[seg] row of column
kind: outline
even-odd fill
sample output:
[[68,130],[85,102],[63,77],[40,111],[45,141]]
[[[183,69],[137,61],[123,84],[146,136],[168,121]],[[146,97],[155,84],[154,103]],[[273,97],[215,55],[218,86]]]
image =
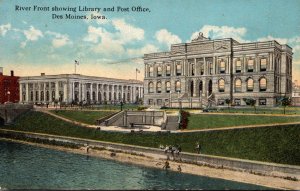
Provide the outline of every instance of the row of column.
[[[97,83],[95,88],[92,82],[77,82],[57,81],[52,82],[37,82],[19,83],[19,92],[20,102],[51,102],[55,100],[62,102],[70,103],[75,100],[75,94],[77,97],[78,101],[88,101],[88,93],[89,95],[89,100],[94,101],[100,101],[99,95],[101,95],[103,101],[104,92],[106,92],[107,98],[106,100],[108,100],[109,93],[111,93],[111,101],[119,101],[119,93],[121,93],[121,99],[126,101],[132,102],[136,102],[138,99],[143,97],[143,87],[136,85],[126,85],[126,86],[118,84],[101,84]],[[55,83],[55,87],[51,87],[51,83]],[[75,83],[77,83],[79,87],[75,87]],[[88,90],[87,85],[90,84],[90,88]],[[116,93],[116,99],[114,99],[114,93]],[[59,83],[63,83],[60,88]],[[32,84],[32,87],[29,87],[29,84]],[[103,90],[105,85],[107,89]],[[129,92],[130,97],[127,96]],[[119,88],[121,85],[121,91]],[[48,86],[46,89],[46,84]],[[101,85],[101,88],[98,86]],[[36,87],[36,83],[38,84]]]

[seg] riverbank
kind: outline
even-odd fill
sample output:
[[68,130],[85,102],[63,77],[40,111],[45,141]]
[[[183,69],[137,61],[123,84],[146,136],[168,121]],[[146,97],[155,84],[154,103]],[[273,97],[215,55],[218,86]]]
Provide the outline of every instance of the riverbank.
[[[253,184],[279,189],[285,189],[300,190],[300,185],[299,180],[297,181],[288,180],[277,177],[264,176],[253,174],[247,172],[235,171],[227,169],[211,168],[212,167],[202,166],[176,161],[169,160],[170,168],[169,170],[178,171],[178,166],[180,165],[182,173],[187,173],[195,175],[205,176],[209,177],[241,182]],[[75,147],[70,147],[37,143],[13,139],[1,138],[2,139],[8,140],[25,144],[28,144],[41,147],[75,153],[85,155],[119,161],[120,162],[133,164],[138,165],[146,166],[151,168],[155,168],[162,169],[165,163],[166,159],[160,155],[155,154],[151,153],[142,152],[136,153],[121,152],[117,151],[112,148],[107,149],[103,148],[98,148],[90,146],[87,153],[87,146],[82,146],[77,148]]]

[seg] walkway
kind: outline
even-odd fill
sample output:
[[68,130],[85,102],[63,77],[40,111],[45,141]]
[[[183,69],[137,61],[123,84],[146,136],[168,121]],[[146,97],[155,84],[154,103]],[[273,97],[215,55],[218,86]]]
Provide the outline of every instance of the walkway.
[[137,127],[134,129],[130,129],[117,126],[108,126],[92,125],[84,123],[69,119],[51,112],[49,111],[54,109],[36,108],[34,109],[37,111],[39,111],[47,114],[60,119],[64,121],[78,125],[83,127],[96,129],[100,127],[101,131],[108,131],[127,132],[132,132],[130,131],[139,132],[143,131],[150,132],[164,131],[166,130],[161,130],[161,128],[157,126],[149,126]]

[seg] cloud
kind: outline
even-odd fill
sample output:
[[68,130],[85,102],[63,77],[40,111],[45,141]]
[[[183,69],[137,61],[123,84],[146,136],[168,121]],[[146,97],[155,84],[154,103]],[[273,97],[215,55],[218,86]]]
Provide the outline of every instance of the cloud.
[[47,34],[54,37],[52,40],[52,45],[54,48],[58,48],[72,43],[69,38],[69,36],[65,34],[61,34],[56,32],[48,31],[46,31],[46,35]]
[[0,25],[0,34],[1,36],[5,36],[8,31],[11,30],[11,24],[9,23],[5,25]]
[[143,54],[157,52],[159,49],[155,46],[151,44],[148,44],[144,46],[144,47],[136,49],[128,49],[127,51],[128,55],[133,56],[142,56]]
[[39,30],[34,28],[33,25],[32,27],[31,25],[29,30],[24,30],[23,32],[25,36],[28,41],[35,41],[39,39],[41,37],[43,37],[43,35],[42,31]]
[[269,35],[266,37],[258,38],[257,41],[270,41],[275,40],[281,44],[287,44],[289,40],[290,39],[284,38],[276,38],[270,35]]
[[135,40],[143,40],[144,38],[144,30],[140,28],[134,26],[127,23],[126,23],[124,19],[114,19],[113,21],[112,19],[112,24],[116,30],[117,30],[121,33],[117,33],[118,37],[119,35],[119,40],[123,41],[122,42],[122,43],[126,43]]
[[173,34],[167,30],[166,29],[162,29],[158,31],[157,31],[155,35],[155,36],[159,43],[166,44],[169,48],[171,45],[172,44],[181,43],[182,41],[178,36]]
[[224,26],[205,25],[200,29],[200,30],[193,33],[191,37],[191,40],[195,39],[198,36],[199,32],[202,32],[205,37],[209,37],[212,39],[228,38],[232,38],[238,41],[239,42],[249,42],[249,41],[244,39],[245,34],[246,36],[247,30],[247,29],[243,27],[235,28],[236,27]]
[[112,55],[117,56],[123,56],[126,52],[126,46],[128,43],[133,44],[144,39],[144,30],[126,22],[124,19],[115,19],[106,24],[98,27],[92,26],[88,26],[87,35],[83,39],[83,41],[95,43],[91,47],[92,51],[103,55],[112,56]]

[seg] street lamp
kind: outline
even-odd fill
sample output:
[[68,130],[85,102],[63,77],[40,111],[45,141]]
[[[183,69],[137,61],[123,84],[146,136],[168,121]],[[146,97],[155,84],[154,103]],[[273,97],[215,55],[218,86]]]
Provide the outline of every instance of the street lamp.
[[10,102],[10,91],[7,92],[8,98],[8,102]]

